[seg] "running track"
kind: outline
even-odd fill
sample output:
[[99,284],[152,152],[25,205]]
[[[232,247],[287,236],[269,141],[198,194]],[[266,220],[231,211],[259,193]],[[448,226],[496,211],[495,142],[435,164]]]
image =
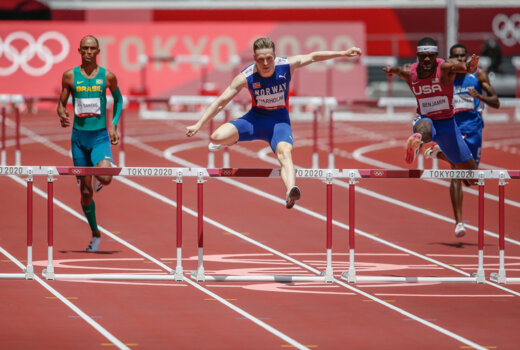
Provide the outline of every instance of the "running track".
[[[427,283],[365,283],[349,284],[338,279],[336,283],[194,282],[187,274],[196,267],[196,219],[191,213],[196,210],[196,186],[193,178],[184,184],[183,252],[186,277],[183,282],[60,280],[0,280],[1,296],[0,349],[89,349],[106,348],[157,349],[348,349],[419,349],[517,348],[520,338],[517,325],[520,318],[520,288],[519,284]],[[300,180],[303,198],[291,212],[283,208],[283,187],[279,179],[210,179],[205,185],[205,274],[315,275],[325,268],[325,184],[314,180]],[[465,192],[464,216],[470,229],[466,238],[455,239],[447,183],[442,181],[378,179],[359,182],[356,195],[357,275],[434,276],[461,276],[476,270],[477,199],[472,188]],[[175,268],[175,183],[165,178],[114,178],[113,183],[95,196],[98,220],[104,234],[99,254],[84,253],[90,234],[80,209],[78,189],[72,177],[60,177],[55,184],[55,252],[56,273],[122,272],[127,273],[159,273]],[[132,115],[127,118],[127,166],[206,166],[205,132],[189,140],[182,135],[185,122],[143,121]],[[407,123],[336,123],[336,168],[405,168],[402,145],[410,131]],[[25,189],[23,179],[0,176],[2,220],[0,238],[1,272],[20,272],[20,262],[25,263]],[[68,155],[70,130],[61,129],[52,113],[23,117],[22,161],[23,165],[72,165]],[[519,169],[520,124],[487,124],[482,168]],[[513,181],[506,187],[507,277],[520,277],[520,183]],[[345,183],[334,184],[334,272],[337,277],[347,269],[348,192]],[[34,259],[37,276],[46,265],[46,182],[41,177],[35,180],[35,191]],[[487,275],[498,267],[496,181],[486,185],[485,215],[486,224],[485,267]],[[231,147],[231,164],[235,167],[274,167],[278,165],[264,143],[256,142]],[[311,167],[310,123],[295,123],[295,165]],[[320,137],[321,166],[326,167],[326,131]],[[13,163],[12,119],[9,115],[8,132],[10,136],[8,162]]]

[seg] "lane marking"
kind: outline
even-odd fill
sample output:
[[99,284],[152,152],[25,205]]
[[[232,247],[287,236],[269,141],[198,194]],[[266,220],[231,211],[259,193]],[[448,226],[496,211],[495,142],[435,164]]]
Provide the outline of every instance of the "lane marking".
[[[56,297],[73,311],[96,330],[101,334],[115,346],[116,346],[120,349],[129,349],[126,345],[95,321],[56,290],[36,275],[34,275],[34,280],[36,281]],[[0,252],[13,261],[23,271],[25,268],[25,266],[13,256],[0,246]]]
[[[129,347],[135,347],[139,345],[136,343],[126,343],[125,345]],[[114,344],[110,343],[101,343],[101,346],[114,346]]]
[[[80,298],[76,297],[64,297],[68,300],[77,300]],[[44,298],[49,299],[59,299],[58,297],[54,296],[47,296]]]

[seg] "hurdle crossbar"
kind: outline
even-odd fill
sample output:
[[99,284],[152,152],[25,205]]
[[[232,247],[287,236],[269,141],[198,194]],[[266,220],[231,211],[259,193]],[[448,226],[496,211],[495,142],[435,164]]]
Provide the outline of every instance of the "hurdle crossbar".
[[[335,178],[349,179],[349,269],[341,274],[341,278],[349,282],[368,281],[401,282],[473,282],[482,283],[486,280],[483,266],[484,230],[484,184],[486,180],[498,179],[499,185],[500,265],[498,273],[492,276],[500,283],[517,282],[518,278],[505,278],[504,244],[505,238],[504,189],[507,179],[520,179],[520,170],[414,170],[370,169],[296,169],[296,177],[301,178],[312,178],[322,180],[326,183],[326,250],[327,262],[326,269],[318,276],[207,276],[204,271],[203,258],[203,185],[209,178],[220,177],[254,177],[259,178],[272,177],[279,178],[281,173],[280,169],[216,168],[127,167],[122,168],[39,166],[2,166],[0,170],[0,175],[27,176],[27,266],[23,274],[0,274],[0,278],[19,278],[32,279],[34,273],[32,262],[32,188],[33,176],[47,176],[48,246],[48,263],[42,274],[47,279],[67,278],[72,279],[84,278],[88,279],[161,280],[181,281],[184,277],[182,262],[182,184],[185,177],[197,177],[198,243],[198,256],[197,269],[191,273],[191,277],[198,281],[276,281],[280,282],[303,281],[312,281],[335,282],[332,267],[332,185]],[[106,175],[116,176],[163,177],[174,179],[177,185],[177,228],[176,239],[177,265],[175,270],[167,269],[167,274],[55,274],[53,263],[53,184],[57,175],[93,176]],[[472,276],[455,277],[356,276],[355,263],[355,186],[359,179],[367,178],[407,178],[426,179],[431,178],[476,180],[479,187],[478,230],[478,269]]]

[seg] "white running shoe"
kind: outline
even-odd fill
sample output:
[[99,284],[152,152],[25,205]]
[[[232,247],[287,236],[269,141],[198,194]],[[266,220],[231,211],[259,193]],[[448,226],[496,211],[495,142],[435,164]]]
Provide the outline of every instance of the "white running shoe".
[[225,147],[227,146],[219,144],[213,144],[211,141],[208,145],[208,150],[212,152],[215,152],[220,150]]
[[93,176],[93,187],[95,192],[97,193],[103,188],[103,184],[98,180],[96,176]]
[[464,224],[465,223],[460,222],[456,224],[455,231],[455,235],[457,238],[461,238],[461,237],[465,236],[466,232],[466,230]]
[[86,249],[87,252],[97,252],[100,244],[101,238],[102,237],[92,237],[92,239],[87,248]]
[[294,186],[287,192],[286,197],[286,207],[287,209],[291,209],[294,205],[297,199],[298,200],[299,200],[301,196],[301,192],[299,188],[296,186]]

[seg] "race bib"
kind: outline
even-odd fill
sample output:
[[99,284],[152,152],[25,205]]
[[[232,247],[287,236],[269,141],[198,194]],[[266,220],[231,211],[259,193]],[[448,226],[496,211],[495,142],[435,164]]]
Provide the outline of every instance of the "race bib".
[[101,113],[101,102],[99,97],[97,98],[76,98],[75,101],[74,111],[76,116],[81,118],[95,116],[99,116]]
[[455,110],[455,112],[467,111],[475,109],[474,108],[474,98],[468,94],[455,94],[452,101],[453,106]]
[[285,100],[284,91],[276,93],[267,95],[262,95],[256,96],[257,102],[257,106],[260,107],[268,109],[276,109],[281,107],[285,107]]
[[450,109],[448,98],[447,96],[435,96],[431,97],[418,99],[420,110],[421,115],[427,115],[431,113]]

